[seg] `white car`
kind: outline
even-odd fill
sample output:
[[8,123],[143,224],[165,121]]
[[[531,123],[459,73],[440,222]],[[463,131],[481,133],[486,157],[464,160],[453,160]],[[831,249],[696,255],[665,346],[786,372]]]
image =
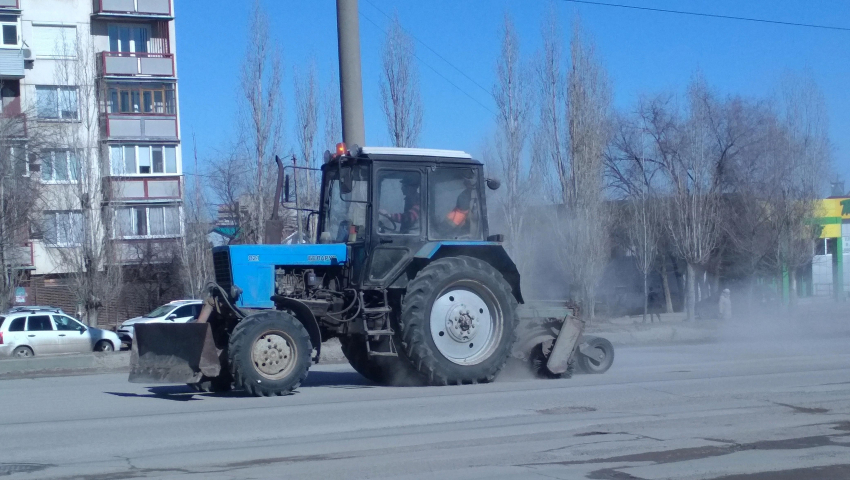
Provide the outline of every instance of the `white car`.
[[129,319],[122,323],[118,330],[118,335],[124,343],[131,344],[134,337],[134,325],[140,323],[161,323],[165,322],[184,323],[196,318],[199,314],[203,304],[201,300],[177,300],[161,306],[146,315]]
[[112,352],[121,345],[119,337],[113,332],[85,326],[67,315],[56,312],[35,309],[30,311],[20,311],[3,314],[0,318],[0,356],[30,357],[34,355],[76,353],[85,353],[94,351],[105,352]]

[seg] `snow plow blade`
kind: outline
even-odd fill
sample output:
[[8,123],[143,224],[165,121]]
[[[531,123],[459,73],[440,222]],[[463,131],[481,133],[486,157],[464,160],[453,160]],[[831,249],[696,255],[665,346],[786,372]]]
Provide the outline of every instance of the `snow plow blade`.
[[206,323],[175,324],[171,323],[156,323],[135,325],[135,339],[132,345],[129,380],[133,383],[196,383],[201,381],[202,376],[217,377],[221,369],[218,352],[214,343],[210,326]]

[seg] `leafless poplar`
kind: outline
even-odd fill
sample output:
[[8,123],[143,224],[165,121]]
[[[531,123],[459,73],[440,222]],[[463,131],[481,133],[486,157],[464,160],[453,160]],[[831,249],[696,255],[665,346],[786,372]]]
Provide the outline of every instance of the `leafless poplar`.
[[386,118],[388,132],[394,147],[415,147],[422,129],[423,109],[419,89],[419,77],[414,58],[415,50],[412,38],[404,31],[396,14],[392,19],[383,44],[380,83],[381,105]]
[[284,101],[281,90],[283,71],[280,49],[276,47],[269,35],[269,20],[259,1],[255,1],[249,31],[248,46],[242,68],[242,133],[244,145],[252,161],[250,167],[252,178],[247,198],[250,228],[246,230],[245,242],[260,243],[264,238],[264,229],[273,195],[275,178],[273,172],[275,154],[279,152],[282,143],[284,110]]

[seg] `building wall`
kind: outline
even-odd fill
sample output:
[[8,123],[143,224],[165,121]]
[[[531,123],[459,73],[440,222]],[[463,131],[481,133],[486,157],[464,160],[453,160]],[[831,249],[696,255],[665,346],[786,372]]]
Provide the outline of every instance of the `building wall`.
[[[14,82],[20,97],[14,100],[26,116],[30,131],[50,132],[51,138],[72,138],[78,134],[82,144],[91,144],[93,161],[90,170],[81,172],[92,184],[91,216],[94,223],[101,223],[100,213],[105,205],[110,218],[116,218],[119,210],[134,218],[136,227],[143,226],[143,235],[119,234],[114,221],[110,219],[106,229],[98,228],[123,255],[118,261],[125,267],[134,263],[134,258],[123,258],[128,250],[139,251],[139,242],[150,242],[153,246],[181,244],[183,180],[179,124],[179,95],[176,72],[176,32],[173,16],[118,10],[129,7],[160,9],[170,0],[121,1],[114,0],[21,0],[20,11],[0,9],[0,14],[20,15],[20,36],[24,47],[33,51],[32,59],[24,63],[24,79],[6,80],[0,72],[0,80]],[[40,302],[66,307],[72,301],[66,280],[70,267],[58,253],[73,251],[73,246],[58,248],[48,240],[40,225],[32,229],[29,285],[42,285]],[[95,118],[91,132],[82,127],[85,123],[46,121],[38,118],[37,86],[72,86],[84,83],[95,86],[97,98],[87,109],[78,93],[78,118]],[[45,214],[55,211],[78,210],[82,207],[73,192],[80,185],[72,181],[44,181],[43,153],[36,146],[32,134],[30,140],[29,174],[42,178]],[[57,51],[48,51],[47,32],[75,32],[78,44],[92,47],[82,59],[57,58]],[[136,159],[136,171],[113,172],[111,155],[116,149],[132,146],[138,152],[145,149],[150,168],[142,164],[143,155]],[[150,92],[152,111],[111,111],[121,104],[109,102],[112,88],[138,94],[140,110],[145,108],[145,92]],[[139,26],[146,27],[146,47],[139,48],[134,36],[129,49],[120,47],[121,53],[109,53],[120,38],[118,45],[124,45],[119,30]],[[106,136],[109,119],[146,128],[147,135]],[[141,70],[126,75],[112,75],[104,68],[106,58],[115,60],[114,64],[133,65],[137,59]],[[91,75],[84,79],[68,80],[68,65],[92,65]],[[166,148],[173,150],[176,168],[155,172],[157,159],[166,157]],[[162,102],[156,103],[154,95],[158,89],[163,92],[174,90],[173,112],[165,112],[166,93],[162,93]],[[170,219],[177,211],[180,229],[161,232],[166,209]],[[143,313],[148,306],[142,301],[133,309],[133,314]],[[110,316],[122,316],[120,308],[109,306]],[[170,58],[175,75],[168,75],[167,63]],[[102,4],[107,9],[114,5],[116,11],[100,11]],[[139,211],[147,216],[142,224],[139,219]],[[149,72],[166,76],[142,75]]]

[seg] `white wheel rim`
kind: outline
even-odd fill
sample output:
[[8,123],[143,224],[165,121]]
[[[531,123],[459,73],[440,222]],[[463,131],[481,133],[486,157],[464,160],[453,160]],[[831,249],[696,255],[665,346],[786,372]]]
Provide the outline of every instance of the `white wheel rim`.
[[430,327],[432,339],[439,352],[448,360],[458,365],[475,365],[490,357],[502,335],[503,323],[501,312],[489,291],[482,284],[474,283],[473,287],[486,292],[485,297],[489,297],[490,302],[470,288],[462,288],[457,284],[438,296],[431,309],[430,318]]
[[285,333],[277,331],[270,331],[263,334],[255,340],[252,350],[252,361],[258,373],[271,380],[277,380],[283,378],[290,373],[295,363],[295,349],[289,338]]

